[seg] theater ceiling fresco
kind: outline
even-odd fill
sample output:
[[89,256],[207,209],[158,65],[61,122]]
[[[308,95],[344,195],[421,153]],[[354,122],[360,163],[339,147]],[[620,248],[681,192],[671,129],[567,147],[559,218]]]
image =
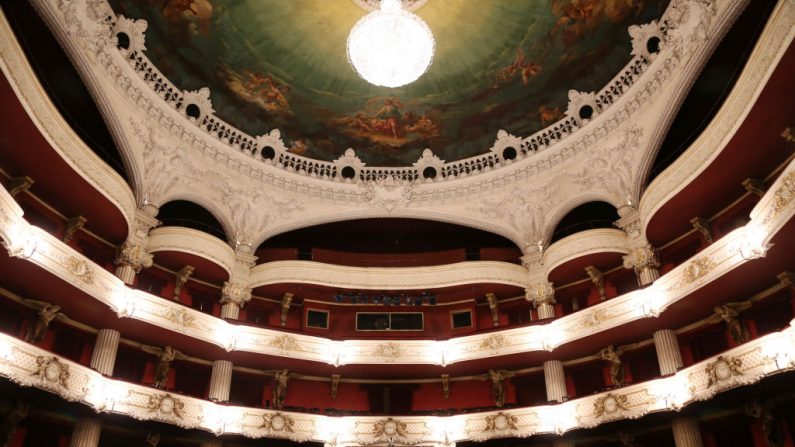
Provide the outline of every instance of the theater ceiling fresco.
[[367,165],[398,166],[414,163],[426,147],[448,162],[487,152],[500,128],[516,135],[527,136],[564,116],[568,90],[597,91],[613,78],[630,59],[631,42],[626,28],[661,17],[668,1],[643,0],[548,0],[540,1],[472,0],[429,0],[414,12],[428,23],[437,41],[436,57],[429,71],[415,83],[396,89],[376,87],[359,78],[347,62],[345,45],[348,33],[366,11],[350,0],[109,0],[115,11],[128,17],[147,19],[147,56],[178,87],[187,91],[209,86],[216,115],[254,137],[278,128],[291,152],[322,160],[334,160],[351,146]]

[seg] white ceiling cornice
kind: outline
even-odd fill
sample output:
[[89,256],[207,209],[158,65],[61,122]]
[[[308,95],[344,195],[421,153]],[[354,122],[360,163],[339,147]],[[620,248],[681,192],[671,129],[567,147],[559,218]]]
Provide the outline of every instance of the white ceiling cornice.
[[[608,104],[590,122],[582,123],[571,134],[512,163],[464,177],[449,177],[437,182],[410,181],[388,176],[378,181],[347,183],[299,172],[265,162],[208,134],[185,116],[182,110],[165,100],[152,87],[175,89],[147,62],[143,53],[123,54],[116,48],[111,30],[114,24],[105,20],[110,10],[105,2],[81,0],[66,3],[53,0],[38,0],[33,2],[67,50],[95,96],[104,98],[103,112],[128,164],[138,202],[159,205],[175,199],[191,200],[209,209],[225,227],[232,242],[256,246],[270,236],[298,228],[341,220],[381,217],[402,217],[443,221],[470,226],[503,235],[530,252],[539,240],[546,242],[559,219],[575,206],[590,200],[602,200],[617,206],[638,201],[646,169],[659,141],[653,141],[663,117],[675,115],[670,96],[685,96],[686,90],[677,87],[691,83],[699,70],[683,67],[700,67],[745,4],[745,0],[714,2],[674,0],[656,29],[666,31],[661,51],[649,62],[638,54],[618,77],[632,78],[632,84],[611,94]],[[501,134],[495,146],[517,143],[526,149],[537,136],[522,138]],[[135,64],[155,71],[148,83],[136,69]],[[127,20],[125,32],[142,31],[143,26]],[[589,102],[588,95],[574,95],[572,101]],[[311,173],[314,161],[300,162]],[[634,37],[646,35],[635,29]]]

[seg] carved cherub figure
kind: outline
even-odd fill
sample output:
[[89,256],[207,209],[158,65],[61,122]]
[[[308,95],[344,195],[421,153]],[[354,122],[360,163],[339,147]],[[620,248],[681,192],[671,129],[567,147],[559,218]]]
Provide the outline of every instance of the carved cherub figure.
[[599,352],[599,356],[604,360],[610,362],[610,374],[613,384],[617,386],[622,386],[624,383],[624,372],[623,363],[620,357],[622,351],[616,350],[613,345],[610,345]]
[[176,359],[183,359],[187,357],[179,351],[170,346],[166,346],[162,349],[153,346],[141,345],[141,349],[158,357],[158,361],[155,368],[155,374],[153,386],[161,390],[166,384],[172,361]]
[[57,305],[36,300],[25,299],[24,303],[33,308],[38,310],[38,316],[35,322],[28,325],[25,335],[25,341],[32,344],[37,344],[41,342],[45,336],[50,323],[54,319],[60,314],[61,307]]
[[283,406],[290,374],[288,369],[283,369],[277,371],[274,377],[273,390],[273,404],[274,408],[279,409]]
[[722,305],[716,306],[713,309],[716,318],[725,322],[728,330],[732,338],[736,343],[741,344],[746,342],[751,338],[743,321],[738,316],[753,305],[749,302],[731,302]]

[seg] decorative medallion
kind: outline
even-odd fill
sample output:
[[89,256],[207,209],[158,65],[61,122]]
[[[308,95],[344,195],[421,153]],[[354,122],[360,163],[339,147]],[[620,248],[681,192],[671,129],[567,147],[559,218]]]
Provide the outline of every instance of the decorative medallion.
[[193,326],[194,317],[188,313],[185,309],[169,309],[165,317],[168,320],[185,328]]
[[479,350],[485,350],[487,349],[493,351],[506,347],[510,344],[506,337],[501,334],[493,334],[483,340],[482,341],[479,346]]
[[774,196],[775,198],[773,209],[769,216],[765,219],[765,223],[777,216],[795,199],[795,171],[789,173],[787,176],[783,178],[782,183],[776,191]]
[[44,381],[54,383],[59,385],[66,389],[69,389],[67,382],[70,376],[69,365],[61,363],[56,357],[50,357],[38,356],[36,359],[36,369],[32,375],[38,376]]
[[65,267],[69,272],[72,275],[87,284],[92,284],[94,280],[93,272],[88,264],[85,260],[81,260],[71,256],[65,260]]
[[489,416],[486,419],[486,426],[485,431],[493,431],[516,430],[517,428],[518,419],[516,416],[507,414],[501,412],[495,415]]
[[267,344],[268,346],[279,349],[286,352],[301,351],[301,346],[296,339],[296,338],[290,335],[279,335],[281,336],[274,337],[269,340]]
[[716,360],[707,364],[705,370],[709,378],[707,388],[708,388],[717,383],[726,381],[735,376],[743,375],[739,368],[742,366],[742,360],[739,358],[731,357],[717,356]]
[[265,429],[270,432],[294,432],[294,427],[295,421],[290,417],[278,412],[274,414],[266,414],[262,416],[263,420],[262,425],[259,427]]
[[609,392],[608,394],[598,399],[593,403],[594,409],[594,417],[600,417],[604,415],[610,415],[618,412],[622,410],[628,410],[627,404],[628,400],[626,395],[615,395]]
[[173,397],[169,394],[163,394],[165,395],[149,396],[147,407],[150,412],[158,412],[164,415],[173,415],[179,419],[183,419],[182,412],[185,406],[182,401]]
[[394,360],[401,357],[402,353],[402,349],[399,344],[395,343],[388,343],[380,345],[371,352],[372,356],[385,358]]
[[388,438],[392,438],[397,436],[402,437],[406,437],[407,424],[396,420],[392,418],[376,422],[373,428],[373,436],[377,438],[385,437]]
[[685,269],[683,275],[685,283],[688,284],[695,282],[695,281],[704,277],[716,266],[715,262],[709,257],[698,258],[692,261]]

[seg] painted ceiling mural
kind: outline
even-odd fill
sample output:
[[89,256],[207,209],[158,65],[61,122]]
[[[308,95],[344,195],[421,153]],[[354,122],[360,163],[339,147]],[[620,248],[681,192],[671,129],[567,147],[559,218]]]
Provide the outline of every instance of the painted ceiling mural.
[[566,107],[568,90],[598,91],[630,60],[629,25],[648,22],[663,15],[668,0],[430,0],[415,12],[427,22],[437,40],[437,50],[432,67],[417,82],[395,89],[376,87],[359,78],[347,62],[345,46],[349,30],[366,12],[352,0],[109,0],[117,13],[148,20],[147,56],[179,89],[191,90],[209,86],[216,115],[255,137],[278,127],[291,152],[322,160],[334,160],[351,146],[367,165],[396,166],[412,164],[426,147],[448,162],[483,153],[492,145],[500,128],[521,137],[532,134],[562,117]]

